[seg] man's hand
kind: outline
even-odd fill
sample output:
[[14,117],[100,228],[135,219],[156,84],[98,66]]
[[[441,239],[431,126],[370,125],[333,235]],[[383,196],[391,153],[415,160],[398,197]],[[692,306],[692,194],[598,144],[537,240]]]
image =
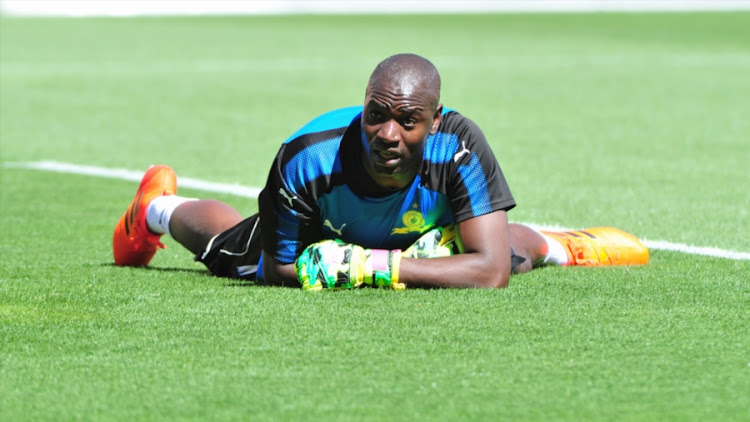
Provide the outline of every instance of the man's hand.
[[295,261],[295,269],[303,290],[340,289],[343,288],[348,289],[360,286],[364,282],[365,262],[366,258],[363,247],[351,244],[346,244],[336,240],[325,240],[309,245]]
[[347,244],[339,240],[324,240],[308,246],[300,255],[295,262],[295,269],[303,290],[348,289],[359,287],[363,284],[382,287],[390,287],[396,290],[403,290],[406,286],[398,282],[399,265],[401,258],[401,250],[392,251],[372,249],[365,249],[357,245]]
[[458,242],[457,241],[455,228],[452,224],[445,227],[441,227],[430,230],[423,235],[413,244],[403,252],[402,256],[406,258],[435,258],[451,256],[459,252]]

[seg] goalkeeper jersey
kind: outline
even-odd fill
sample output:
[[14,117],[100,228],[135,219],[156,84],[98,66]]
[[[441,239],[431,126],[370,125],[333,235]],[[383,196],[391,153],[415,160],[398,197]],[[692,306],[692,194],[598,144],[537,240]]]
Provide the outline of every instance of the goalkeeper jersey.
[[453,110],[445,109],[438,130],[426,140],[421,167],[413,182],[403,189],[374,197],[365,196],[362,186],[376,184],[364,168],[361,120],[362,106],[333,110],[318,117],[300,129],[284,142],[275,158],[265,186],[259,197],[259,209],[263,252],[271,254],[282,264],[292,263],[308,244],[325,239],[338,239],[368,248],[389,249],[406,249],[424,233],[434,228],[500,210],[510,210],[515,203],[498,163],[482,132],[472,121]]

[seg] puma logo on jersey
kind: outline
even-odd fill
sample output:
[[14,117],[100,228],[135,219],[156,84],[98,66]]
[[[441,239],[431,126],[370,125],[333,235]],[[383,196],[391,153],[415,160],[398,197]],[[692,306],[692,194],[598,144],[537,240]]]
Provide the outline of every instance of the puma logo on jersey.
[[337,229],[333,227],[332,222],[331,224],[330,220],[326,219],[324,222],[324,226],[327,227],[333,232],[341,236],[343,228],[346,226],[346,223],[342,224],[340,228]]
[[466,148],[465,141],[462,141],[462,147],[463,149],[454,154],[454,162],[456,162],[465,154],[471,154],[471,152],[470,150]]
[[290,197],[287,193],[282,187],[281,189],[280,187],[279,192],[281,195],[282,196],[289,201],[290,208],[293,207],[293,202],[291,202],[295,199],[297,199],[297,196]]

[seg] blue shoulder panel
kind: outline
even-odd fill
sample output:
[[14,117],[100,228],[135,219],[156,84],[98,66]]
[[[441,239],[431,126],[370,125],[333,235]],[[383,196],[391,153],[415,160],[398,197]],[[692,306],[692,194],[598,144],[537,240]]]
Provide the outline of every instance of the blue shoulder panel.
[[283,168],[283,173],[284,179],[294,195],[298,194],[302,188],[316,179],[322,176],[328,176],[341,171],[341,164],[339,156],[339,151],[341,136],[319,142],[307,147],[292,157]]
[[352,121],[362,110],[363,106],[352,106],[331,111],[317,117],[308,123],[287,139],[284,143],[287,143],[294,139],[306,134],[344,127],[349,125]]

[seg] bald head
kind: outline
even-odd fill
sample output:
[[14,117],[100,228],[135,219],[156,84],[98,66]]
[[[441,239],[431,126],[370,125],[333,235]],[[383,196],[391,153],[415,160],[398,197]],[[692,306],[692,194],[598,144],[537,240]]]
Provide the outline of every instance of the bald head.
[[423,57],[413,54],[398,54],[387,58],[378,64],[369,79],[367,90],[368,95],[373,88],[387,86],[395,87],[405,95],[411,95],[418,93],[428,97],[433,108],[437,107],[439,102],[441,81],[439,73],[433,64]]

